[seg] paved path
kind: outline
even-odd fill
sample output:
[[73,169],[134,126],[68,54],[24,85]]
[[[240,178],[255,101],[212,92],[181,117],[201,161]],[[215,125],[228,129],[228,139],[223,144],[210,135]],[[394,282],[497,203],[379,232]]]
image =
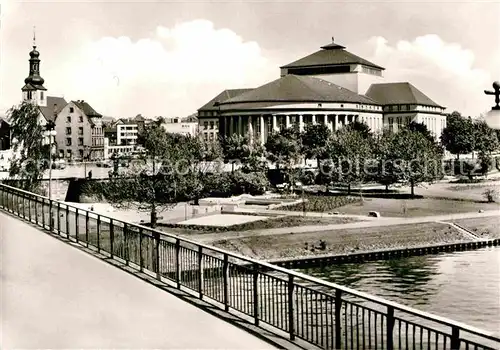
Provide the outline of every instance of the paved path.
[[0,253],[1,259],[0,272],[1,300],[0,349],[75,349],[79,348],[112,349],[275,349],[271,345],[193,306],[79,250],[73,248],[14,218],[0,212]]
[[215,240],[224,239],[249,237],[260,236],[310,232],[327,231],[346,229],[361,228],[383,226],[389,226],[424,223],[429,222],[446,221],[471,218],[500,216],[500,210],[490,210],[482,213],[474,212],[421,217],[407,218],[396,218],[392,217],[386,218],[380,218],[374,220],[342,224],[318,225],[290,227],[278,228],[273,229],[255,230],[238,232],[216,233],[210,234],[190,235],[189,238],[201,242],[211,242]]

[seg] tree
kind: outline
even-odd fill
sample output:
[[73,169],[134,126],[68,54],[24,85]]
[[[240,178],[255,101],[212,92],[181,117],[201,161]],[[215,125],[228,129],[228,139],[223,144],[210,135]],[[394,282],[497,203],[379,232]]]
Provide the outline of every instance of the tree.
[[221,140],[223,157],[225,163],[232,163],[232,172],[234,172],[234,163],[240,163],[246,166],[247,170],[250,162],[254,162],[262,157],[264,151],[261,145],[254,142],[250,142],[249,137],[235,134]]
[[474,149],[474,139],[475,137],[474,126],[471,120],[463,117],[456,111],[447,117],[447,127],[443,131],[441,137],[441,143],[448,151],[457,156],[458,160],[461,154],[466,154],[471,153]]
[[474,135],[473,150],[480,153],[491,153],[499,148],[499,142],[497,133],[492,129],[483,121],[476,121],[474,124]]
[[370,128],[366,123],[358,121],[354,121],[346,126],[348,128],[354,131],[355,131],[359,132],[362,137],[366,139],[371,137],[372,133]]
[[300,135],[294,128],[289,128],[287,129],[282,129],[281,131],[272,133],[268,138],[265,144],[266,158],[270,161],[276,164],[277,169],[279,169],[283,166],[293,166],[299,159],[302,147],[301,142]]
[[383,185],[385,185],[387,192],[390,186],[398,181],[398,177],[393,164],[390,159],[391,155],[392,139],[389,134],[385,134],[375,140],[374,153],[374,159],[376,159],[376,163],[370,168],[370,178]]
[[13,152],[14,156],[11,163],[9,171],[9,177],[20,179],[19,186],[26,191],[35,192],[39,189],[41,179],[45,170],[49,169],[49,160],[50,145],[44,143],[44,126],[40,119],[40,112],[37,106],[28,102],[23,102],[21,105],[12,107],[7,113],[10,121],[11,133],[11,138],[13,141]]
[[299,160],[302,148],[301,144],[300,133],[294,128],[290,128],[286,129],[282,129],[281,131],[272,133],[268,138],[265,146],[266,158],[271,162],[275,164],[279,174],[284,170],[289,182],[293,184],[295,183],[293,167]]
[[106,198],[109,202],[118,206],[125,206],[136,205],[139,211],[149,211],[151,227],[155,227],[157,223],[157,213],[159,209],[164,210],[169,209],[176,205],[178,196],[184,192],[188,183],[191,187],[195,182],[190,182],[183,176],[185,169],[179,169],[183,166],[189,167],[189,156],[184,159],[185,145],[178,140],[179,136],[167,134],[160,126],[154,124],[147,127],[144,146],[146,151],[139,163],[132,166],[122,174],[115,176],[100,184],[89,184],[89,186],[99,186],[99,188],[86,188],[91,193]]
[[367,179],[368,175],[365,170],[368,163],[371,159],[372,149],[373,144],[370,139],[365,138],[363,132],[350,128],[342,128],[334,133],[329,144],[328,153],[331,161],[330,170],[332,175],[332,179],[347,184],[349,195],[351,192],[351,187],[352,183],[361,182]]
[[408,124],[408,129],[412,132],[416,132],[420,133],[427,138],[430,142],[434,143],[435,141],[434,137],[433,137],[425,124],[413,121]]
[[414,187],[419,183],[426,181],[431,181],[442,175],[442,153],[438,146],[426,138],[422,133],[416,132],[412,132],[406,128],[394,134],[384,135],[383,138],[388,138],[382,142],[387,144],[386,164],[382,170],[391,176],[395,176],[400,181],[410,184],[411,190],[411,195],[414,196]]
[[306,160],[316,158],[318,170],[320,167],[321,160],[325,158],[327,146],[331,135],[331,131],[329,129],[325,124],[306,124],[305,131],[301,134],[302,148],[302,152],[304,155]]

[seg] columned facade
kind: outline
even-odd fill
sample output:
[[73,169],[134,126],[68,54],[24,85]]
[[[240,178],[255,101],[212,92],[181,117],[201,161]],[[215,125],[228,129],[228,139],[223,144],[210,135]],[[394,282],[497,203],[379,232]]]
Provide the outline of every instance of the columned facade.
[[296,128],[301,131],[305,131],[306,125],[323,124],[327,126],[329,130],[333,132],[340,129],[346,125],[358,121],[366,123],[373,132],[381,131],[383,124],[383,113],[365,115],[364,113],[333,111],[322,111],[321,113],[313,111],[302,111],[298,112],[286,111],[260,112],[242,111],[241,115],[237,113],[220,114],[221,125],[229,125],[227,129],[221,128],[221,136],[229,137],[235,134],[248,137],[251,142],[259,142],[264,145],[269,135],[287,128]]

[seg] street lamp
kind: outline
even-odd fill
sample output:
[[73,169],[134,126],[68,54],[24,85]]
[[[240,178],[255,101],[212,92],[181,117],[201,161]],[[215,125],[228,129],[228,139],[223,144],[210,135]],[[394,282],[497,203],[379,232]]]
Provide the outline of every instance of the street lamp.
[[51,193],[52,195],[51,187],[52,177],[53,155],[53,143],[54,145],[53,138],[55,142],[55,137],[57,133],[55,129],[55,123],[52,121],[48,121],[46,125],[45,126],[45,136],[48,137],[49,153],[49,190],[48,188],[49,196],[49,201],[51,198]]
[[485,117],[485,121],[489,127],[496,130],[500,130],[500,82],[496,81],[492,84],[493,88],[493,91],[484,90],[485,95],[491,95],[495,96],[495,106],[487,113]]

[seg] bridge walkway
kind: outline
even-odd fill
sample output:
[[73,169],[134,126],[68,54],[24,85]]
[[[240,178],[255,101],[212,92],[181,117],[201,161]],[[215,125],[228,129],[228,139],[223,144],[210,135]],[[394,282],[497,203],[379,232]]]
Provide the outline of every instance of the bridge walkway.
[[272,345],[245,331],[141,280],[44,233],[31,225],[4,213],[0,213],[0,284],[1,288],[0,315],[0,347],[7,349],[58,349],[94,348],[99,349],[217,349],[276,349]]

